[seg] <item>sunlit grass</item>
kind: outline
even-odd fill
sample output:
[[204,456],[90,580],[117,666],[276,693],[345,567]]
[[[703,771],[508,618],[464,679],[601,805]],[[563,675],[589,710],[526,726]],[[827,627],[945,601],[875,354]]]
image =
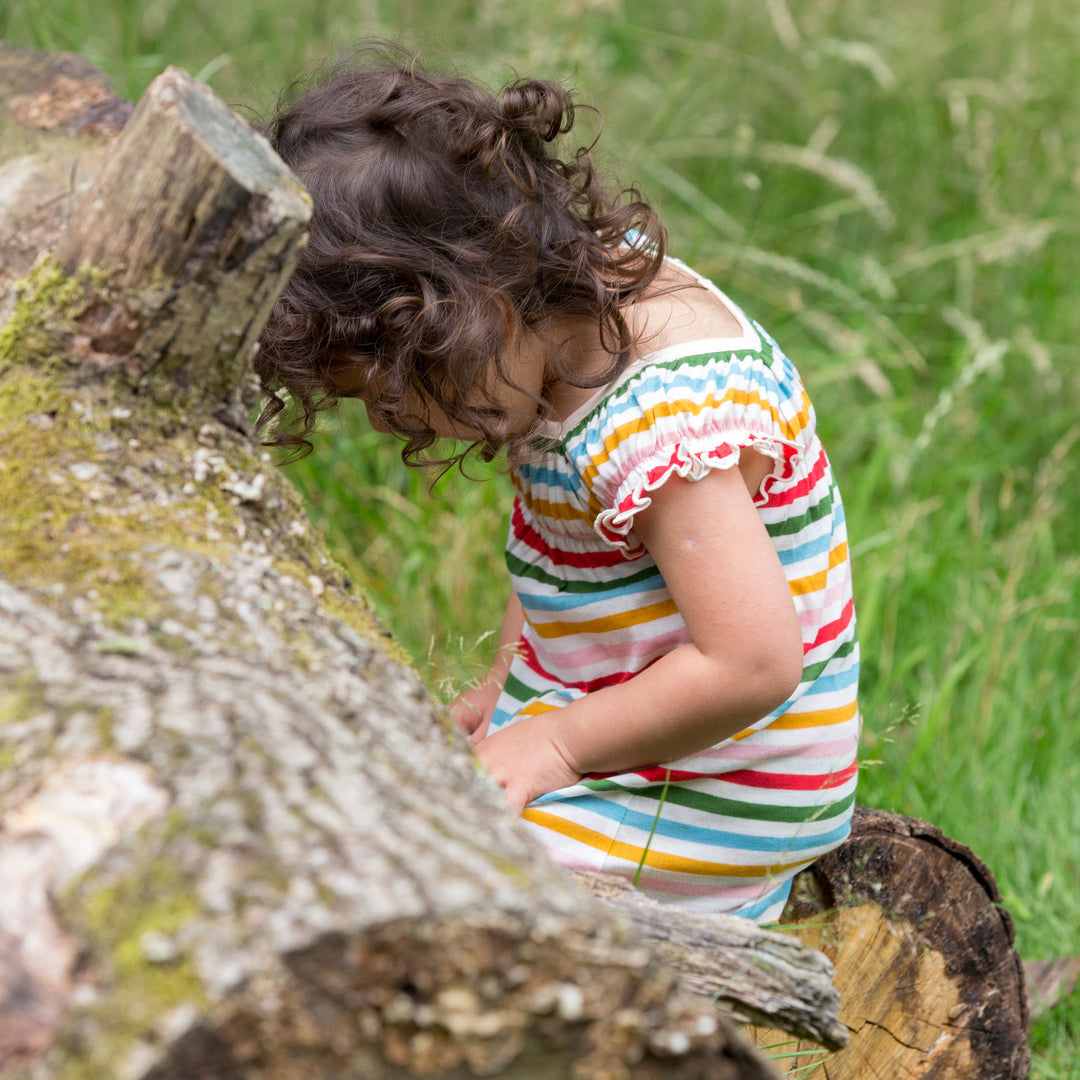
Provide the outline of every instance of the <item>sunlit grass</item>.
[[[975,849],[997,875],[1025,956],[1080,955],[1080,664],[1080,434],[1076,402],[1080,396],[1080,237],[1080,84],[1075,76],[1080,11],[1075,6],[1012,2],[883,5],[866,0],[719,4],[698,0],[656,5],[649,0],[312,2],[175,0],[80,2],[0,0],[0,33],[20,43],[79,50],[104,67],[120,90],[134,98],[166,62],[203,75],[226,100],[266,109],[282,84],[363,33],[398,35],[491,81],[534,72],[564,79],[601,107],[609,170],[625,181],[640,179],[668,222],[674,252],[717,280],[778,338],[803,372],[846,500],[864,666],[865,748],[860,800],[926,818]],[[440,693],[464,687],[485,664],[506,597],[500,558],[510,494],[505,476],[475,483],[448,476],[430,497],[427,478],[403,470],[392,445],[346,414],[308,462],[289,468],[348,567]],[[1075,995],[1035,1033],[1036,1078],[1069,1077],[1079,1055]]]

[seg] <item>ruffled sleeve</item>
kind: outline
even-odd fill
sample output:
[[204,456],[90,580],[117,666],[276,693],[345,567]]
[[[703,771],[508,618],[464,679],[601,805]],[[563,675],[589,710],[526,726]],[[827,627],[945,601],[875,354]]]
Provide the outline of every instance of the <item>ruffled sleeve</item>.
[[712,470],[737,467],[743,453],[750,449],[772,459],[774,465],[755,496],[755,505],[762,506],[795,483],[813,433],[815,416],[792,365],[778,350],[768,354],[702,354],[641,368],[609,395],[584,432],[589,461],[583,473],[591,491],[595,530],[606,543],[621,550],[627,559],[639,558],[646,551],[633,532],[634,516],[651,505],[650,494],[675,475],[695,482]]

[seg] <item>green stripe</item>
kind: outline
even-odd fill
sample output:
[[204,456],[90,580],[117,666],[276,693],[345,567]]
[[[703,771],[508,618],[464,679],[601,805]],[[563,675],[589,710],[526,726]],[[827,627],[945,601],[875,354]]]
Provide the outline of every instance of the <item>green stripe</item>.
[[825,668],[835,660],[847,657],[857,648],[857,641],[853,639],[845,642],[841,645],[826,659],[804,667],[802,679],[803,682],[814,682],[824,672]]
[[[511,694],[518,706],[518,711],[526,705],[554,689],[559,689],[554,686],[539,688],[531,687],[510,673],[507,678],[504,687],[505,692]],[[837,660],[841,660],[851,655],[857,647],[856,640],[850,640],[838,646],[835,652],[825,659],[804,668],[802,682],[815,682],[830,664]],[[590,785],[608,783],[608,781],[589,781]]]
[[[518,711],[526,705],[554,689],[559,689],[555,686],[536,688],[530,686],[511,674],[507,678],[504,687],[504,691],[512,695],[518,706]],[[802,682],[815,682],[830,664],[837,660],[841,660],[851,655],[857,647],[855,639],[843,643],[827,658],[804,668]],[[604,784],[608,781],[591,781],[590,784]]]
[[529,686],[512,674],[509,674],[504,684],[504,692],[511,694],[518,706],[515,713],[526,704],[536,699],[546,692]]
[[565,580],[549,573],[507,552],[505,557],[507,566],[512,575],[559,587],[559,592],[578,593],[597,593],[615,591],[628,584],[635,584],[654,576],[662,583],[662,579],[655,566],[644,569],[630,576],[604,581]]
[[801,515],[785,518],[779,521],[766,523],[766,529],[771,537],[787,536],[798,533],[809,525],[813,524],[829,515],[833,512],[835,487],[830,487],[827,495]]

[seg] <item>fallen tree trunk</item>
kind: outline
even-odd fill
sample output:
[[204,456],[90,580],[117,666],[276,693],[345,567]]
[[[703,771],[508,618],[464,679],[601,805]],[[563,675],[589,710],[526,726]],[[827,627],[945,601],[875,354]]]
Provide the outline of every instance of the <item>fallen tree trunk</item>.
[[[478,770],[465,742],[444,720],[310,530],[296,496],[253,442],[244,422],[250,351],[264,312],[303,238],[306,198],[291,176],[205,89],[170,71],[147,94],[109,158],[129,166],[103,169],[77,224],[19,288],[0,342],[0,830],[0,1078],[120,1077],[165,1080],[330,1076],[711,1077],[747,1080],[776,1074],[705,1001],[687,991],[642,939],[547,861]],[[21,98],[44,100],[49,76],[20,52],[15,59],[38,80]],[[127,218],[146,186],[158,193],[152,211]],[[147,136],[157,149],[152,158],[127,141]],[[180,194],[183,214],[157,204]],[[63,223],[36,219],[39,236]]]

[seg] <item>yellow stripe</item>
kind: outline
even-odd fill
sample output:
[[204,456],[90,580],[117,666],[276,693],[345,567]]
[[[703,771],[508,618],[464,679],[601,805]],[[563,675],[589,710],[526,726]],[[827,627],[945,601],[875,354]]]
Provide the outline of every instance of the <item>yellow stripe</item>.
[[540,701],[535,701],[524,708],[520,710],[520,715],[539,715],[551,711],[557,711],[564,706],[559,706]]
[[[650,849],[645,854],[645,866],[673,872],[720,877],[753,878],[782,873],[794,868],[808,865],[813,859],[806,859],[786,864],[764,864],[746,865],[715,863],[678,856]],[[640,863],[644,849],[624,842],[612,841],[610,837],[534,808],[527,808],[521,813],[524,819],[616,857],[635,863]]]
[[802,713],[794,712],[785,713],[764,728],[747,728],[731,737],[733,741],[739,741],[753,735],[759,730],[795,730],[836,725],[849,721],[856,716],[858,708],[857,700],[850,703],[833,709]]
[[569,623],[560,621],[536,622],[530,619],[530,624],[540,638],[555,638],[577,634],[600,634],[656,620],[676,614],[678,610],[674,600],[668,599],[663,601],[636,609],[586,621]]
[[793,595],[803,595],[819,591],[826,587],[828,571],[845,562],[848,556],[848,546],[845,540],[831,551],[827,568],[810,575],[789,581],[789,589]]
[[701,402],[686,400],[660,402],[642,416],[617,427],[604,441],[604,449],[595,456],[583,474],[584,481],[590,488],[599,468],[609,460],[612,453],[622,441],[638,433],[649,430],[656,419],[681,414],[697,415],[706,409],[716,408],[725,403],[733,403],[747,406],[756,405],[771,416],[780,429],[783,437],[793,441],[806,425],[809,417],[810,405],[808,396],[803,390],[800,412],[789,421],[783,420],[776,409],[767,398],[762,398],[757,392],[732,389],[718,399],[711,394]]
[[532,497],[528,492],[520,492],[522,501],[534,516],[543,517],[554,520],[585,520],[591,525],[596,515],[581,510],[568,502],[558,502]]
[[794,730],[815,727],[834,726],[848,721],[856,717],[858,706],[856,701],[833,709],[810,712],[787,712],[767,726],[769,730]]

